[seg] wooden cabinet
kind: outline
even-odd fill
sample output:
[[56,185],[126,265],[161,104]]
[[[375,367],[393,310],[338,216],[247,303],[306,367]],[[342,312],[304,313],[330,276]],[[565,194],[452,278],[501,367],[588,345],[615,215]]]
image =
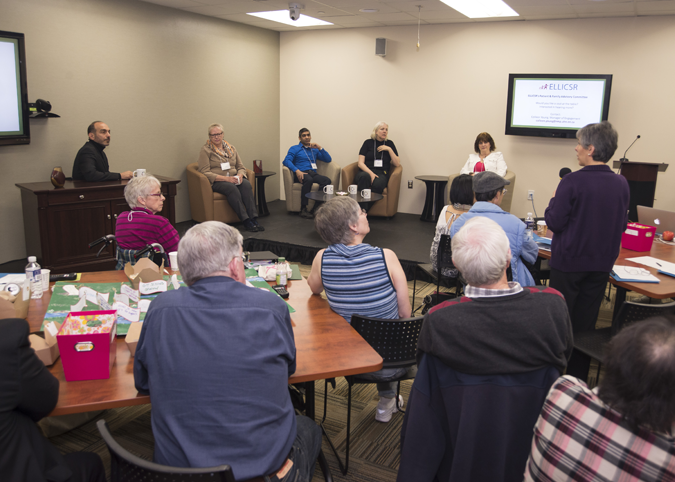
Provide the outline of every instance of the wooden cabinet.
[[[27,256],[36,255],[42,267],[50,269],[54,273],[97,271],[114,269],[116,262],[112,247],[105,249],[97,259],[98,248],[89,249],[87,244],[108,234],[114,234],[117,216],[122,212],[130,209],[124,198],[124,188],[128,181],[119,181],[97,182],[67,181],[63,188],[54,188],[50,182],[16,184],[21,190],[25,238]],[[180,180],[156,176],[161,183],[161,189],[166,199],[161,215],[167,218],[175,227],[175,205],[176,185]]]

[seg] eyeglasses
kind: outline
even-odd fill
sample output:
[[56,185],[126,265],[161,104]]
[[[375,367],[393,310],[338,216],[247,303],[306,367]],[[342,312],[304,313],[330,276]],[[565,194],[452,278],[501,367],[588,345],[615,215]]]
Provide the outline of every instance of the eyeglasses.
[[630,267],[626,266],[625,269],[626,272],[633,275],[639,275],[646,276],[650,274],[648,270],[640,268],[634,267]]
[[502,192],[504,194],[508,193],[507,192],[507,189],[503,189]]
[[367,212],[363,207],[361,210],[361,214],[363,214],[367,216]]
[[223,132],[219,132],[221,133],[209,134],[209,137],[218,137],[223,135]]
[[161,193],[155,193],[147,195],[146,197],[152,197],[150,196],[159,197],[164,197],[163,193],[159,192]]

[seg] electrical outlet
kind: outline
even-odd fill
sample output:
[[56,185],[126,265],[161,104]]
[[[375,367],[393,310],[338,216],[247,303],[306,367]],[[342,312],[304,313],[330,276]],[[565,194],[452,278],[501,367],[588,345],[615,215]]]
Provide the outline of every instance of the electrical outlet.
[[533,200],[534,194],[534,190],[528,190],[528,195],[527,200]]
[[411,189],[413,188],[413,182],[414,181],[410,180],[408,182],[408,188]]

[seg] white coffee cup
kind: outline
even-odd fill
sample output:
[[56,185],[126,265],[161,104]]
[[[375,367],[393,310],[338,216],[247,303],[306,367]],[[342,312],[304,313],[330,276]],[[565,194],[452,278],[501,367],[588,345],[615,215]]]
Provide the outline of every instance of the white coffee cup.
[[42,280],[42,288],[43,292],[45,292],[49,290],[50,276],[50,271],[51,270],[42,268],[41,270]]
[[334,188],[334,186],[332,185],[328,185],[323,188],[323,192],[326,194],[333,194]]
[[178,255],[176,251],[169,253],[169,258],[171,269],[176,272],[179,268],[178,267]]
[[354,195],[357,193],[357,185],[350,185],[348,188],[348,190],[349,194]]
[[371,196],[371,189],[363,189],[361,192],[361,196],[366,199],[370,198]]
[[146,175],[146,169],[138,169],[134,171],[133,172],[133,177],[142,177]]

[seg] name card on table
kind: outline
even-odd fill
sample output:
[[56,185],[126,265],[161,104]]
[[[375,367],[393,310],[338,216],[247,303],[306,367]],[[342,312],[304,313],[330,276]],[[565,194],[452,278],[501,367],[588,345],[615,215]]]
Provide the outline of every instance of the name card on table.
[[171,276],[171,282],[174,290],[178,290],[180,286],[176,273]]
[[112,308],[108,301],[109,299],[109,294],[107,293],[97,293],[97,304],[104,310],[111,310]]
[[151,301],[150,299],[143,299],[138,302],[138,309],[143,313],[147,312],[150,305]]
[[130,321],[135,322],[140,321],[140,310],[138,309],[132,308],[120,302],[113,303],[113,309],[117,310],[117,314]]
[[74,312],[78,312],[83,311],[83,310],[86,305],[86,298],[84,295],[79,298],[79,302],[75,305],[71,305],[70,310],[70,311]]
[[140,282],[139,289],[140,293],[145,295],[150,294],[167,291],[168,287],[167,286],[167,282],[164,280],[158,280],[147,283]]
[[86,300],[90,302],[98,305],[99,303],[97,297],[97,292],[94,290],[88,287],[85,286],[80,288],[79,293],[80,299],[83,295],[86,299]]
[[127,285],[123,284],[121,287],[121,293],[127,295],[129,299],[135,302],[138,302],[140,298],[138,290],[135,290],[131,287]]
[[128,295],[119,293],[121,294],[115,294],[114,297],[114,302],[119,302],[124,304],[129,305],[130,303]]

